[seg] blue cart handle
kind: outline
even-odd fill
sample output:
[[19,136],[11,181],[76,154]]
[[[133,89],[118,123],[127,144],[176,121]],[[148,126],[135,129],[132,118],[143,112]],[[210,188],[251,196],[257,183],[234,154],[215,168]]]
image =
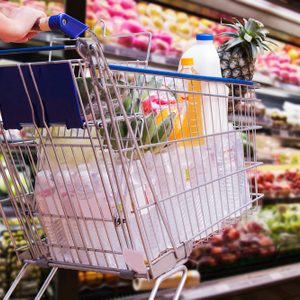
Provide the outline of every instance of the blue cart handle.
[[69,37],[73,39],[77,38],[89,28],[86,24],[84,24],[70,16],[66,14],[62,13],[60,14],[44,18],[39,18],[33,28],[34,31],[60,31],[64,33]]

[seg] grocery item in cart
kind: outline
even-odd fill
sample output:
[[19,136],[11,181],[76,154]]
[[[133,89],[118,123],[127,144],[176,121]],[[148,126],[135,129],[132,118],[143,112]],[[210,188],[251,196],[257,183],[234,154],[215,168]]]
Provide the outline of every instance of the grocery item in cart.
[[[202,82],[201,85],[203,109],[203,114],[205,115],[204,122],[204,132],[207,134],[211,134],[224,131],[227,125],[228,120],[227,113],[227,97],[226,99],[227,92],[225,84],[215,82],[213,83]],[[222,78],[219,56],[213,43],[214,36],[210,34],[196,34],[197,44],[193,46],[183,54],[182,58],[192,57],[194,60],[194,67],[198,75],[207,76]]]
[[[182,95],[183,99],[179,99],[178,102],[185,101],[187,106],[186,111],[184,114],[181,127],[182,127],[182,132],[183,138],[190,138],[198,137],[203,135],[203,127],[202,106],[202,102],[200,94],[199,94],[201,89],[199,81],[183,80],[182,86],[184,91],[188,93]],[[196,74],[194,67],[194,58],[181,58],[181,67],[180,73],[187,74]],[[196,146],[200,145],[204,143],[204,139],[193,139],[189,141],[184,141],[185,145],[191,144]]]
[[[49,160],[49,164],[43,162],[41,169],[36,178],[36,202],[47,234],[51,257],[58,261],[75,262],[79,263],[97,265],[101,262],[107,261],[107,264],[112,267],[116,267],[116,262],[113,258],[113,255],[107,254],[105,258],[103,253],[91,251],[83,251],[84,247],[91,249],[95,248],[107,251],[112,248],[116,251],[120,251],[121,244],[124,243],[124,236],[116,234],[114,224],[111,220],[111,212],[116,215],[116,223],[118,220],[116,206],[113,200],[113,191],[109,187],[109,172],[107,172],[103,160],[100,166],[102,173],[98,173],[96,160],[90,160],[87,164],[74,165],[71,158],[65,161],[58,167],[55,160]],[[118,264],[125,267],[123,258],[117,255]],[[62,150],[65,152],[61,157],[71,152],[71,148]],[[49,158],[51,152],[51,148],[46,151]],[[55,246],[60,244],[66,245],[64,248]],[[81,247],[83,250],[75,250],[74,247]],[[72,158],[76,160],[80,158],[79,154],[77,157]],[[109,202],[103,200],[107,196]],[[120,176],[120,167],[117,172]],[[103,182],[103,185],[98,183]]]

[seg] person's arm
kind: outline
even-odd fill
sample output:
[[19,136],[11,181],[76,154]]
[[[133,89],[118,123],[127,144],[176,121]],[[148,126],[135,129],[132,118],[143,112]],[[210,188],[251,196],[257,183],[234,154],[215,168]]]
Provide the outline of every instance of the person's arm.
[[23,6],[19,8],[12,10],[9,16],[5,16],[4,14],[0,13],[0,40],[7,42],[16,42],[14,43],[26,42],[33,36],[36,34],[31,32],[31,30],[37,19],[47,16],[43,12],[32,8]]

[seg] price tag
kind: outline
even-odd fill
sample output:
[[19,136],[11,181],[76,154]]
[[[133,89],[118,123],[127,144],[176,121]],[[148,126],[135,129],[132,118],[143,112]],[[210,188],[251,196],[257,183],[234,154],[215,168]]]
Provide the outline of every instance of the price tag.
[[152,55],[152,61],[154,61],[159,64],[165,64],[166,62],[166,61],[165,57],[164,57],[160,55]]
[[219,292],[227,292],[231,290],[229,286],[225,284],[219,284],[214,288]]
[[276,273],[272,273],[268,275],[270,276],[272,280],[278,280],[283,278],[282,274],[278,272],[274,272]]

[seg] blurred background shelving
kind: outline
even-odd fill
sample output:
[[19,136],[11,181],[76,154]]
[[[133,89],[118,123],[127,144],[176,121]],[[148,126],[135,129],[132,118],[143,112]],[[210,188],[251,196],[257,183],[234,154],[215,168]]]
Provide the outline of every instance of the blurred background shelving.
[[[256,112],[257,124],[262,127],[257,136],[258,143],[257,147],[258,159],[266,163],[259,171],[259,188],[266,196],[257,209],[234,227],[228,228],[216,238],[201,245],[191,256],[188,266],[199,271],[204,282],[198,289],[189,289],[182,295],[188,299],[197,293],[210,296],[203,291],[219,293],[228,293],[235,289],[244,289],[243,283],[248,276],[252,276],[251,284],[253,287],[287,279],[288,275],[298,277],[300,250],[300,17],[300,7],[298,1],[280,0],[265,1],[231,0],[167,0],[145,1],[123,0],[68,0],[62,1],[24,0],[0,0],[0,8],[5,10],[23,4],[43,9],[48,15],[65,12],[93,27],[99,18],[106,20],[108,34],[132,31],[150,30],[153,34],[153,43],[150,60],[150,67],[176,71],[181,53],[193,44],[195,33],[212,33],[217,36],[215,42],[217,47],[223,40],[218,35],[227,29],[219,23],[221,19],[236,17],[241,18],[250,16],[263,21],[278,46],[273,53],[261,55],[257,58],[255,80],[260,86],[256,93],[261,102],[257,104]],[[102,274],[79,272],[76,280],[69,280],[82,299],[105,299],[136,294],[131,282]],[[104,51],[109,59],[138,59],[143,60],[146,56],[147,41],[143,37],[137,40],[103,39],[101,26],[97,25],[94,29],[104,45]],[[9,285],[20,266],[13,255],[9,243],[9,237],[3,223],[0,227],[0,296]],[[0,43],[0,48],[39,46],[45,45],[55,38],[61,36],[55,33],[40,33],[27,44],[19,45]],[[33,270],[28,282],[28,288],[33,294],[43,278],[43,271]],[[34,61],[48,59],[45,53],[25,55],[15,55],[9,58],[16,61]],[[46,295],[46,299],[62,299],[63,291],[55,295],[55,290],[53,285]],[[77,54],[68,52],[54,51],[54,59],[69,58]],[[217,278],[225,278],[234,274],[246,274],[223,283]],[[26,299],[29,295],[20,293],[16,297]],[[6,201],[3,205],[5,210],[11,210]],[[254,272],[266,268],[263,275]],[[19,234],[21,243],[22,237],[16,226],[15,234]],[[11,222],[17,222],[11,211]],[[161,292],[162,297],[168,298],[168,293]],[[2,188],[2,198],[7,197]],[[62,280],[60,275],[57,284]],[[146,298],[145,294],[138,299]]]

